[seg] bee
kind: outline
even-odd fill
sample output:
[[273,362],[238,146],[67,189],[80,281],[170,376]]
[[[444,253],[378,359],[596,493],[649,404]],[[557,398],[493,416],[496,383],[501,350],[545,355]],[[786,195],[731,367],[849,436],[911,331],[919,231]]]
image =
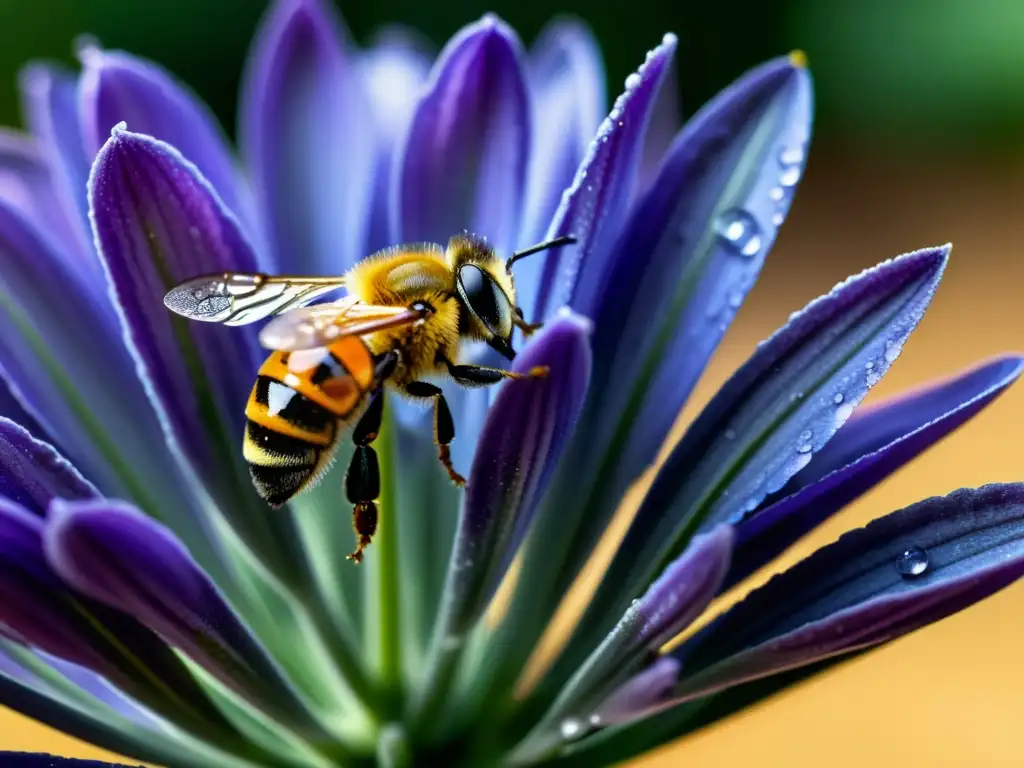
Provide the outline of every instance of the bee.
[[[386,388],[403,397],[432,405],[434,438],[440,462],[455,485],[466,484],[452,465],[449,446],[455,436],[455,424],[441,388],[423,379],[441,374],[468,388],[492,385],[505,379],[543,377],[548,370],[539,367],[522,374],[498,368],[458,362],[463,341],[483,341],[511,362],[515,357],[511,338],[517,327],[527,336],[541,326],[527,323],[517,302],[512,265],[525,256],[576,242],[572,236],[555,238],[515,253],[503,261],[484,239],[465,233],[451,237],[446,248],[434,242],[393,247],[371,255],[342,276],[273,276],[256,273],[223,273],[199,276],[176,285],[163,299],[167,309],[196,321],[241,325],[276,316],[260,331],[260,344],[273,351],[259,369],[247,406],[243,451],[256,491],[274,509],[316,484],[329,465],[342,434],[350,429],[355,448],[345,478],[345,494],[352,505],[357,547],[347,558],[359,564],[377,528],[380,480],[377,456],[372,445],[380,429]],[[343,287],[347,295],[335,301],[315,304],[314,300]]]

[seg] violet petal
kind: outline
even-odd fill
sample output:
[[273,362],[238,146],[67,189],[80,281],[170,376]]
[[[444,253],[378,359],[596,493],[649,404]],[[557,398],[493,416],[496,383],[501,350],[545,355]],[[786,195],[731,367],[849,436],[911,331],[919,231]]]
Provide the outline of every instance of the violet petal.
[[251,48],[243,82],[239,129],[240,145],[259,198],[259,212],[265,224],[267,240],[278,272],[320,275],[341,274],[362,257],[371,200],[375,152],[373,124],[358,72],[345,50],[347,36],[338,17],[324,0],[276,0],[266,14]]
[[76,214],[69,223],[73,230],[85,262],[98,278],[101,273],[92,245],[88,221],[88,208],[85,191],[92,155],[87,155],[82,136],[82,126],[78,106],[78,76],[61,68],[47,65],[36,64],[25,67],[20,76],[20,87],[24,104],[23,109],[28,127],[39,141],[39,145],[52,174],[55,193],[61,201],[60,210]]
[[209,703],[181,662],[158,637],[129,617],[94,603],[87,598],[73,593],[48,565],[43,550],[43,521],[18,505],[0,497],[0,591],[5,595],[0,607],[0,623],[11,630],[18,639],[52,655],[88,668],[102,675],[144,705],[194,731],[215,733],[226,724]]
[[957,612],[1011,584],[1024,574],[1024,484],[1003,484],[960,490],[946,496],[924,500],[848,533],[773,579],[709,624],[671,654],[682,662],[682,680],[673,693],[673,699],[688,698],[844,653],[881,644]]
[[249,213],[241,209],[239,194],[240,176],[225,137],[210,109],[159,65],[120,51],[108,51],[86,45],[78,51],[84,67],[79,88],[84,140],[89,158],[93,157],[107,141],[113,128],[125,121],[134,132],[148,135],[172,145],[193,163],[212,185],[226,206],[237,215]]
[[503,385],[486,420],[473,461],[448,574],[445,611],[450,634],[465,632],[488,604],[531,521],[535,508],[557,463],[563,447],[572,432],[586,392],[590,367],[589,342],[590,322],[568,312],[547,325],[540,335],[517,357],[512,369],[523,374],[538,366],[547,366],[550,372],[543,378],[512,380]]
[[521,45],[513,30],[490,14],[461,30],[445,47],[433,69],[427,89],[415,109],[408,132],[397,159],[392,231],[392,242],[427,241],[445,243],[453,235],[465,229],[487,238],[500,253],[510,254],[517,243],[525,188],[531,128],[530,108]]
[[244,406],[262,358],[253,329],[224,327],[187,321],[164,308],[163,297],[178,282],[206,273],[232,271],[257,272],[253,252],[212,188],[195,167],[168,144],[117,127],[98,155],[90,181],[89,196],[96,239],[118,305],[125,337],[143,375],[152,402],[173,445],[186,456],[194,470],[217,492],[231,494],[231,503],[237,506],[234,466],[241,461],[237,450],[244,428]]
[[[726,521],[735,524],[809,463],[888,368],[900,346],[916,326],[931,299],[946,264],[949,248],[923,249],[886,262],[845,281],[797,313],[756,350],[752,357],[729,379],[691,425],[658,472],[580,625],[563,663],[570,664],[587,637],[607,631],[609,610],[617,616],[680,550],[693,533]],[[838,411],[835,395],[842,395]]]
[[595,319],[593,301],[599,276],[603,275],[611,249],[613,239],[619,230],[635,185],[642,146],[651,112],[661,85],[674,57],[677,41],[675,35],[666,35],[661,45],[649,52],[644,64],[627,80],[629,86],[616,100],[610,113],[601,124],[570,188],[566,190],[548,231],[551,236],[572,235],[578,239],[575,244],[551,250],[545,257],[534,312],[535,321],[541,320],[568,302],[579,313]]
[[786,550],[790,545],[925,450],[970,419],[1000,395],[1024,370],[1024,357],[1007,356],[975,367],[953,378],[877,404],[862,412],[858,411],[802,472],[798,473],[774,499],[774,503],[764,505],[737,528],[737,541],[732,566],[722,589],[728,589]]
[[99,493],[92,484],[85,480],[73,466],[50,445],[34,438],[27,430],[15,423],[0,417],[0,495],[20,505],[34,514],[44,516],[49,503],[55,498],[78,500],[98,497]]
[[[523,227],[517,247],[528,247],[544,239],[564,193],[571,185],[607,110],[604,69],[600,49],[589,28],[582,22],[574,20],[559,20],[547,25],[529,53],[528,70],[533,106],[534,122]],[[522,261],[516,265],[517,297],[526,317],[533,318],[544,259],[539,257]]]
[[377,142],[377,150],[373,184],[373,196],[365,253],[370,254],[392,245],[390,229],[390,216],[393,176],[392,169],[393,159],[405,135],[422,86],[429,74],[431,59],[423,42],[410,31],[403,29],[389,29],[378,35],[372,47],[359,57],[358,64],[372,111]]
[[44,547],[48,562],[64,581],[91,598],[133,617],[175,647],[181,649],[209,673],[279,721],[302,726],[308,725],[303,705],[277,667],[224,600],[214,584],[169,531],[128,505],[110,500],[56,501],[51,506],[44,533]]

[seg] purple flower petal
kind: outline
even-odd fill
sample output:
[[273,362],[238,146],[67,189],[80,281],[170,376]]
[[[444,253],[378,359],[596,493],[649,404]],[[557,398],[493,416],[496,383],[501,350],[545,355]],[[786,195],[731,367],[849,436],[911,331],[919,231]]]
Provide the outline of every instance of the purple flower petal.
[[344,50],[346,35],[339,20],[322,0],[276,0],[263,22],[251,49],[243,84],[239,135],[243,156],[251,172],[270,248],[279,272],[303,274],[339,274],[363,257],[375,161],[374,127],[358,73]]
[[673,59],[677,43],[676,36],[668,34],[660,45],[649,53],[643,65],[627,81],[627,88],[618,98],[602,124],[571,186],[565,193],[549,229],[551,236],[571,234],[577,238],[576,244],[551,250],[545,258],[534,313],[536,320],[546,317],[568,302],[579,313],[595,319],[593,297],[611,251],[611,241],[617,235],[635,184],[640,155],[651,112],[661,85]]
[[486,420],[468,479],[467,489],[446,585],[448,620],[453,632],[464,632],[487,606],[532,519],[533,513],[576,421],[585,396],[590,368],[588,340],[591,325],[577,315],[567,314],[554,320],[517,358],[512,370],[523,373],[542,365],[551,369],[545,378],[513,380],[504,384]]
[[39,142],[39,147],[52,173],[55,194],[61,202],[60,210],[77,213],[69,223],[73,230],[83,258],[98,278],[101,274],[89,234],[88,209],[85,191],[92,155],[87,156],[82,136],[82,128],[78,106],[78,76],[60,68],[38,64],[29,66],[21,73],[20,82],[27,124]]
[[651,116],[642,152],[638,178],[637,192],[643,193],[655,179],[667,152],[671,147],[683,124],[682,109],[680,102],[680,89],[676,66],[671,66],[659,91]]
[[[68,456],[105,491],[137,495],[139,491],[125,457],[129,456],[157,487],[169,475],[159,448],[162,442],[158,425],[139,383],[129,353],[119,342],[117,319],[106,295],[93,289],[82,275],[65,267],[51,240],[44,237],[26,218],[0,200],[0,309],[0,365],[13,392]],[[106,431],[119,436],[116,443],[104,439]]]
[[180,649],[220,681],[281,722],[294,726],[297,714],[301,725],[308,725],[308,718],[302,719],[304,707],[272,661],[233,612],[208,576],[202,571],[174,535],[127,504],[106,500],[67,502],[55,501],[51,506],[44,534],[44,547],[49,564],[64,581],[91,598],[133,617],[172,645]]
[[[671,564],[639,600],[629,606],[618,623],[564,686],[523,750],[547,751],[552,735],[557,735],[559,725],[568,722],[585,723],[610,693],[625,685],[626,691],[620,691],[610,709],[622,707],[624,698],[629,699],[637,681],[626,682],[660,646],[682,631],[703,612],[718,592],[729,566],[733,539],[732,526],[721,525],[709,533],[695,537],[683,555]],[[640,673],[644,686],[649,688],[651,674],[650,670]],[[608,715],[609,704],[601,707],[602,714]],[[664,672],[655,672],[660,679]]]
[[0,198],[17,210],[55,241],[56,249],[68,267],[92,275],[95,268],[94,256],[83,252],[84,243],[78,222],[70,218],[54,186],[51,170],[36,141],[27,136],[0,129]]
[[1007,356],[976,367],[954,378],[878,404],[863,412],[857,412],[801,473],[797,474],[770,505],[764,506],[738,527],[736,550],[723,590],[737,583],[771,560],[808,532],[971,418],[999,396],[1024,370],[1024,357]]
[[67,461],[50,445],[36,439],[25,429],[12,421],[0,417],[0,495],[18,504],[36,515],[44,516],[50,501],[55,498],[74,499],[85,499],[97,497],[99,492]]
[[683,678],[671,694],[674,701],[705,694],[740,683],[888,641],[957,612],[1016,581],[1024,572],[1024,484],[1006,484],[959,490],[947,496],[925,500],[848,533],[761,587],[683,644],[671,654],[682,662]]
[[428,86],[415,111],[397,165],[392,242],[428,241],[445,243],[455,233],[467,229],[489,239],[500,253],[511,253],[518,239],[529,152],[531,120],[521,44],[512,29],[491,15],[462,29],[446,46],[435,65]]
[[753,356],[724,385],[697,418],[662,466],[630,527],[562,661],[569,666],[590,637],[608,630],[607,612],[617,616],[678,552],[695,532],[725,522],[735,523],[809,463],[883,374],[920,319],[933,294],[947,261],[949,247],[920,250],[894,259],[851,278],[792,316],[789,322],[758,347]]
[[170,73],[153,63],[120,51],[106,51],[87,45],[78,52],[84,65],[80,86],[80,101],[84,139],[88,157],[92,158],[107,141],[114,127],[124,121],[134,132],[148,135],[172,145],[193,163],[212,185],[225,205],[237,215],[248,214],[242,207],[239,197],[240,177],[225,138],[212,113],[197,97],[176,81]]
[[595,383],[606,425],[593,440],[601,452],[625,424],[628,437],[615,445],[619,492],[653,462],[669,431],[758,274],[784,216],[803,167],[811,118],[811,87],[808,72],[789,58],[778,58],[750,71],[704,107],[681,131],[647,192],[638,200],[614,248],[604,278],[590,305],[595,318]]
[[262,357],[253,330],[246,328],[228,328],[190,322],[171,313],[163,306],[163,296],[177,283],[200,274],[227,271],[256,272],[254,253],[212,188],[193,165],[165,143],[117,128],[97,157],[90,183],[90,201],[96,238],[121,314],[124,334],[148,386],[148,392],[169,437],[200,476],[237,506],[237,449],[244,427],[244,407]]
[[[529,56],[528,68],[533,104],[534,123],[523,228],[517,247],[527,247],[544,239],[564,193],[571,185],[603,118],[607,113],[604,70],[600,50],[590,30],[584,23],[574,20],[560,20],[550,24],[542,31]],[[534,305],[538,292],[543,259],[535,258],[520,262],[515,269],[519,302],[528,318],[534,317]]]
[[216,734],[225,725],[220,715],[208,702],[181,662],[158,637],[133,620],[70,591],[48,565],[43,550],[43,521],[23,508],[5,499],[0,499],[0,591],[5,597],[0,603],[0,623],[22,641],[50,654],[96,671],[146,706],[194,731]]
[[376,165],[373,184],[373,200],[371,208],[367,245],[364,250],[368,255],[395,244],[390,239],[390,212],[392,193],[392,168],[394,156],[404,138],[422,86],[428,76],[431,60],[424,43],[410,31],[395,27],[379,34],[372,47],[360,56],[358,62],[360,74],[365,85],[373,115],[377,145]]

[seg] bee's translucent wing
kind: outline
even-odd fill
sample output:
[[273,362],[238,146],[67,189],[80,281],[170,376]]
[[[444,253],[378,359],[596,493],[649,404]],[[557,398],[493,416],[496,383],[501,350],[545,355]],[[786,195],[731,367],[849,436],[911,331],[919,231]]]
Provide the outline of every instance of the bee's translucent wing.
[[371,305],[360,302],[350,296],[338,302],[297,308],[272,320],[260,333],[260,343],[266,348],[285,351],[302,350],[328,346],[337,339],[347,336],[359,336],[415,323],[424,319],[430,311],[427,307],[402,307]]
[[321,296],[342,286],[344,277],[310,277],[272,276],[256,273],[220,273],[196,277],[181,283],[169,291],[164,298],[165,306],[178,314],[194,320],[232,325],[243,325],[308,304]]

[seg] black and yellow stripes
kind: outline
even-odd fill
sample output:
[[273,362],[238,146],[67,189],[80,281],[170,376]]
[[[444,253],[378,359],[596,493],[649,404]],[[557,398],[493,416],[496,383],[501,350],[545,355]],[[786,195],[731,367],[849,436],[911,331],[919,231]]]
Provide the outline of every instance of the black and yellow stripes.
[[357,413],[373,383],[373,355],[359,339],[345,339],[326,350],[295,353],[273,352],[261,368],[246,408],[247,423],[243,444],[243,455],[249,465],[251,477],[260,496],[271,505],[278,507],[316,480],[329,461],[341,430],[347,421]]

